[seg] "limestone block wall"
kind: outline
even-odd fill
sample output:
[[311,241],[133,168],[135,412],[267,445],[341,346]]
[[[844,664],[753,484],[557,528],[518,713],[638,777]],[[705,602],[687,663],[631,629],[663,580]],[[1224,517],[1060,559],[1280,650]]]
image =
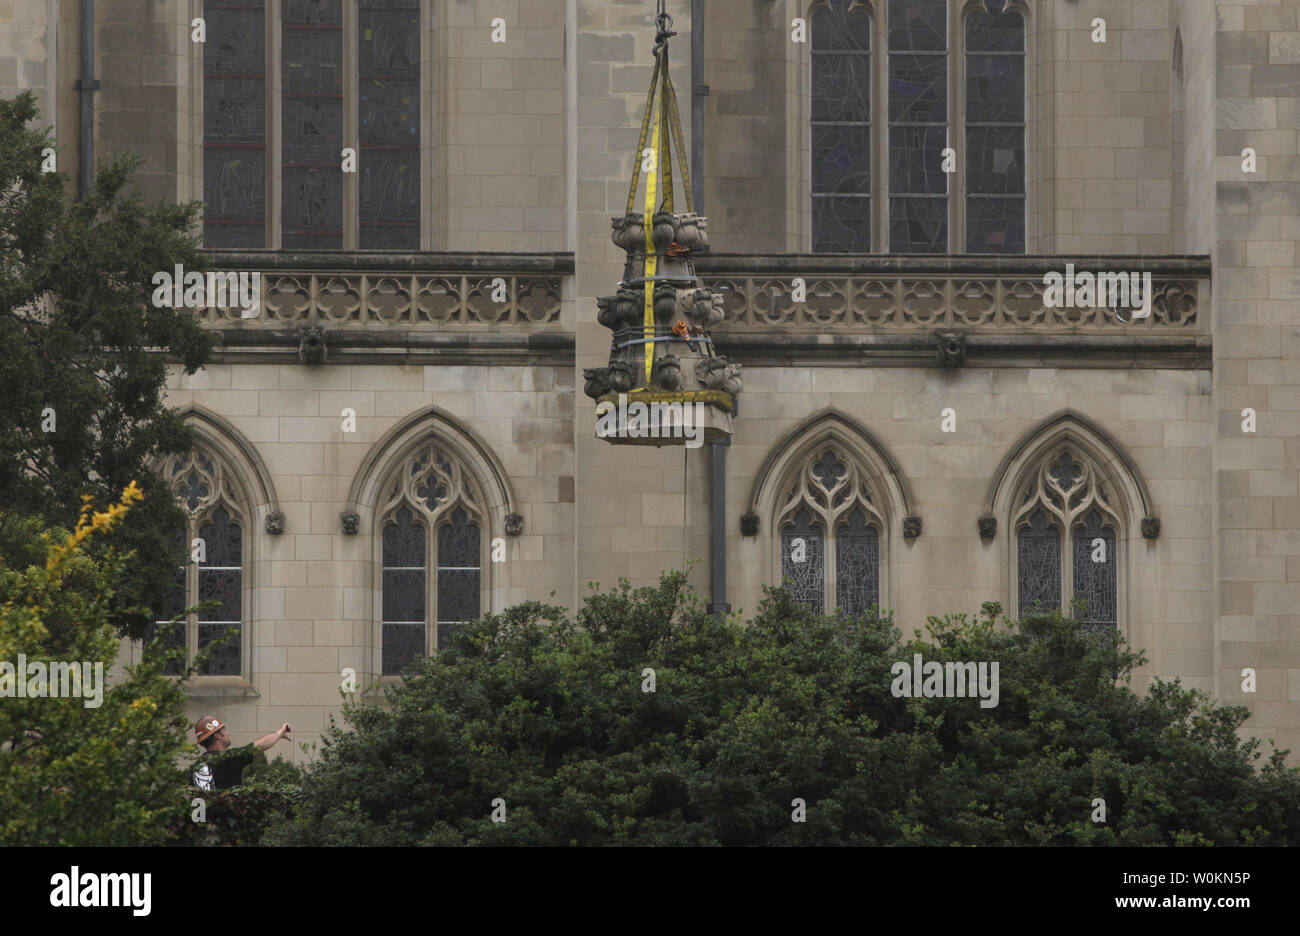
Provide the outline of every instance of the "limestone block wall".
[[[339,521],[355,477],[384,434],[406,417],[431,405],[443,410],[487,445],[507,475],[524,522],[522,536],[506,538],[506,561],[483,569],[491,578],[491,611],[532,598],[569,606],[574,601],[573,374],[571,368],[529,365],[492,367],[371,365],[214,364],[188,377],[173,370],[166,402],[183,409],[195,403],[219,414],[248,439],[270,473],[285,520],[285,531],[277,536],[252,528],[252,605],[245,615],[252,650],[250,682],[255,695],[213,689],[201,679],[191,700],[192,716],[219,705],[239,740],[248,732],[264,733],[289,720],[299,741],[316,740],[339,705],[340,670],[352,666],[362,687],[376,679],[379,607],[372,504],[359,506],[362,522],[358,535],[344,535]],[[356,433],[343,433],[339,414],[344,407],[356,410]],[[504,536],[500,528],[484,530],[484,537]]]
[[[564,224],[566,199],[564,91],[565,85],[564,35],[565,0],[440,0],[435,5],[436,89],[433,171],[435,232],[434,250],[550,251],[566,249]],[[506,43],[493,42],[493,20],[504,20]]]
[[[924,627],[926,615],[978,611],[982,601],[995,600],[1011,611],[1009,571],[1014,554],[1007,516],[999,517],[996,537],[983,541],[976,530],[992,477],[1013,444],[1047,417],[1067,408],[1082,414],[1110,434],[1137,465],[1162,523],[1158,540],[1144,540],[1135,519],[1124,532],[1121,587],[1126,635],[1151,658],[1134,684],[1140,691],[1152,675],[1181,676],[1185,685],[1208,689],[1213,686],[1212,539],[1211,463],[1213,438],[1209,373],[1195,370],[1162,370],[967,367],[953,373],[932,368],[750,367],[728,468],[728,542],[733,606],[750,615],[762,596],[762,584],[780,580],[773,516],[760,516],[760,536],[742,537],[736,521],[746,510],[755,475],[771,450],[801,421],[829,406],[857,420],[879,439],[896,460],[911,489],[924,528],[921,537],[905,542],[897,525],[891,530],[898,567],[889,570],[888,603],[905,635]],[[956,432],[942,432],[941,411],[947,406],[956,411]]]
[[24,91],[33,90],[42,116],[41,126],[54,125],[58,84],[52,71],[58,59],[57,47],[59,6],[57,0],[46,2],[7,0],[0,7],[0,82],[0,97],[11,98]]
[[1190,253],[1211,253],[1215,247],[1214,170],[1216,148],[1215,129],[1219,74],[1223,74],[1224,90],[1231,86],[1232,72],[1219,72],[1215,66],[1215,10],[1212,4],[1176,0],[1175,21],[1183,46],[1184,77],[1183,180],[1186,224],[1175,230],[1174,250]]
[[[1248,705],[1254,714],[1245,729],[1293,749],[1300,747],[1300,495],[1300,277],[1296,265],[1296,245],[1300,235],[1300,165],[1297,132],[1300,122],[1300,3],[1289,1],[1253,6],[1218,3],[1214,43],[1221,88],[1215,112],[1217,154],[1215,178],[1214,323],[1215,373],[1213,402],[1217,437],[1214,450],[1216,575],[1218,581],[1216,687],[1221,698]],[[1256,173],[1242,173],[1240,150],[1248,145],[1259,153]],[[1244,694],[1242,670],[1247,667],[1257,670],[1257,692]],[[1256,432],[1243,432],[1243,409],[1256,411]],[[1224,75],[1231,79],[1233,95],[1223,95]]]

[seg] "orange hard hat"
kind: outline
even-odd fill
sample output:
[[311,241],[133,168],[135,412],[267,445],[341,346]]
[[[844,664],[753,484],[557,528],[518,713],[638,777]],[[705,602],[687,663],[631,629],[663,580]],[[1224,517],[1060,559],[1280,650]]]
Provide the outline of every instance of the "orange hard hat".
[[204,716],[196,723],[194,728],[197,742],[202,742],[225,726],[216,716]]

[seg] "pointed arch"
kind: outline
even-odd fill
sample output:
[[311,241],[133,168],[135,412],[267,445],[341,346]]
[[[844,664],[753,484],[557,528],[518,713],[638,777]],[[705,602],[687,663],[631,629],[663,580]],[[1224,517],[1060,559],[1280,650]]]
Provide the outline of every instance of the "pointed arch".
[[[216,640],[219,644],[199,674],[205,680],[219,679],[228,688],[245,695],[256,694],[251,684],[253,632],[258,616],[255,561],[257,533],[266,526],[268,517],[280,514],[273,478],[253,444],[230,422],[209,409],[195,404],[177,410],[177,414],[193,429],[197,441],[191,451],[159,457],[155,463],[160,479],[174,487],[187,517],[184,527],[176,531],[177,542],[191,546],[191,561],[178,568],[161,615],[150,628],[150,637],[174,618],[184,615],[184,628],[171,635],[170,645],[185,647],[187,660]],[[183,610],[209,600],[218,604],[185,615]],[[168,675],[180,675],[177,660],[167,666]],[[226,640],[225,633],[232,628],[237,636]]]
[[783,481],[791,463],[799,461],[824,442],[835,440],[852,452],[866,470],[866,480],[883,493],[888,492],[890,522],[914,512],[915,502],[909,485],[901,467],[883,443],[863,424],[833,407],[828,407],[808,417],[797,425],[770,450],[756,476],[751,492],[749,510],[762,516],[770,516],[771,507],[764,500],[773,497],[772,489]]
[[371,537],[370,585],[373,601],[368,645],[375,676],[397,678],[416,657],[428,655],[444,645],[452,629],[500,606],[499,591],[508,573],[490,559],[493,540],[519,530],[506,530],[517,503],[504,467],[489,445],[449,413],[430,405],[400,420],[377,442],[360,465],[348,495],[347,512],[357,514],[357,532]]
[[207,408],[196,403],[177,410],[178,415],[191,425],[202,442],[215,451],[236,476],[259,525],[263,524],[267,515],[279,513],[280,509],[272,475],[252,442],[227,419]]
[[985,511],[997,517],[1005,517],[1012,493],[1028,470],[1026,466],[1047,450],[1063,442],[1072,442],[1104,471],[1106,481],[1121,499],[1131,529],[1139,529],[1141,519],[1154,517],[1155,509],[1148,487],[1138,467],[1121,443],[1095,421],[1076,410],[1065,408],[1049,416],[1023,434],[1006,453],[992,476],[986,495]]
[[440,445],[463,464],[482,488],[484,507],[490,517],[492,530],[502,529],[507,515],[515,512],[516,500],[504,465],[488,444],[454,416],[437,407],[430,406],[415,412],[400,420],[384,434],[365,456],[350,486],[346,510],[360,514],[362,528],[373,519],[372,513],[380,507],[380,486],[398,463],[414,454],[415,450],[432,441]]
[[819,612],[835,608],[853,613],[864,612],[871,606],[890,607],[891,568],[897,568],[897,554],[904,537],[904,520],[915,506],[908,483],[895,459],[870,431],[846,414],[828,408],[799,423],[769,454],[755,480],[751,496],[751,512],[764,519],[758,533],[771,562],[768,579],[775,582],[787,577],[793,579],[796,597]]
[[[1093,420],[1074,410],[1064,408],[1025,433],[1006,454],[990,482],[985,510],[1005,524],[1006,590],[1012,615],[1020,616],[1035,608],[1065,610],[1091,629],[1129,631],[1127,583],[1140,580],[1153,551],[1141,547],[1143,538],[1154,538],[1158,530],[1150,494],[1138,468],[1123,446]],[[1086,600],[1082,611],[1073,607],[1081,599]]]

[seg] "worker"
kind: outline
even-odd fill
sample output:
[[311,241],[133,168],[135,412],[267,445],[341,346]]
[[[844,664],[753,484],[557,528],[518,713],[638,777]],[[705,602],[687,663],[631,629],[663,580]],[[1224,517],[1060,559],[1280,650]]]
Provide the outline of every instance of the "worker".
[[195,725],[196,741],[206,750],[193,774],[193,785],[204,790],[225,790],[241,784],[243,770],[253,762],[259,752],[265,752],[281,739],[285,739],[292,743],[291,726],[286,722],[277,730],[245,746],[231,750],[231,739],[226,725],[215,716],[204,716]]

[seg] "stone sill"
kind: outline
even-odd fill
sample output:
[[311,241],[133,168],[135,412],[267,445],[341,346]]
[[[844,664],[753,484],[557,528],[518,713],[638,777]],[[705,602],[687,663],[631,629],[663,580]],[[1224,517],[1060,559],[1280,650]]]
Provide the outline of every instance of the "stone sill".
[[1076,271],[1097,270],[1150,271],[1154,277],[1211,279],[1211,259],[1209,255],[980,255],[830,254],[744,254],[713,253],[694,258],[697,274],[711,276],[746,275],[805,276],[818,273],[863,276],[900,276],[959,277],[1041,275],[1048,272],[1063,272],[1067,263],[1073,264]]
[[400,272],[405,274],[466,273],[482,274],[491,272],[572,274],[575,268],[574,253],[543,253],[431,251],[425,252],[359,251],[321,251],[204,249],[203,253],[214,270],[243,270],[267,272],[345,272],[368,273]]
[[212,698],[216,699],[235,698],[257,698],[261,696],[248,681],[240,676],[195,676],[184,687],[187,696],[191,698]]

